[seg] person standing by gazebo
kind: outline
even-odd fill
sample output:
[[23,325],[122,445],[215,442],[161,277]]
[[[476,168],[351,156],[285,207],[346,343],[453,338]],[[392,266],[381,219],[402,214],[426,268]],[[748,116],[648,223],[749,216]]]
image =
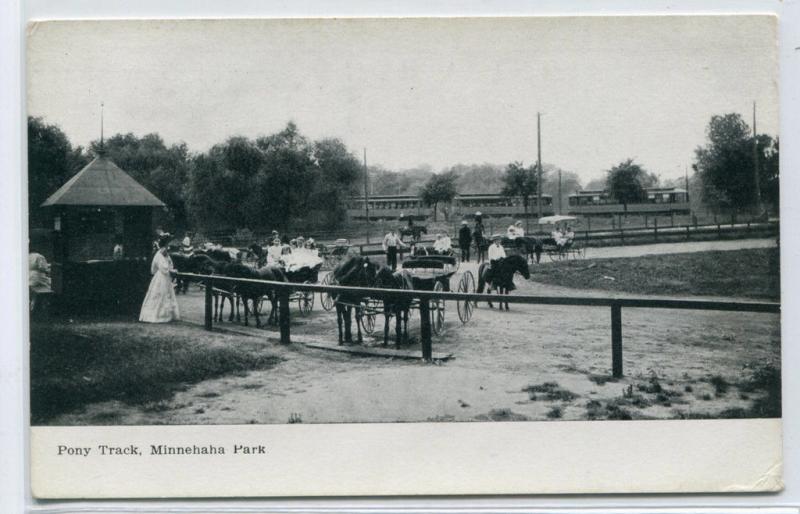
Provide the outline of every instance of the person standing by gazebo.
[[171,272],[175,271],[168,252],[169,236],[163,236],[158,240],[159,248],[152,260],[151,267],[152,278],[140,312],[139,321],[151,323],[162,323],[180,319],[179,309],[172,281]]

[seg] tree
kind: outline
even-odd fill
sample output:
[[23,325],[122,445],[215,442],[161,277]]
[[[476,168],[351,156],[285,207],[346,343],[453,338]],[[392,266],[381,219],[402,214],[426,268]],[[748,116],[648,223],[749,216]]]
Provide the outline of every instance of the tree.
[[654,186],[657,182],[657,177],[647,172],[639,165],[634,163],[632,159],[628,159],[613,167],[606,172],[607,176],[606,183],[607,188],[611,196],[624,205],[624,210],[627,210],[627,204],[641,202],[646,198],[646,188]]
[[329,138],[318,141],[314,144],[313,155],[317,169],[317,174],[310,200],[310,210],[316,224],[328,228],[333,228],[345,219],[346,212],[346,206],[348,198],[357,192],[359,179],[363,179],[363,170],[357,157],[349,151],[341,139]]
[[528,210],[530,202],[530,197],[537,194],[537,189],[538,179],[533,167],[527,168],[520,162],[512,162],[507,166],[503,180],[502,195],[508,198],[522,198],[525,216],[528,219]]
[[34,227],[44,226],[45,222],[44,214],[39,206],[72,176],[88,163],[88,158],[84,155],[82,147],[73,148],[67,137],[58,126],[46,123],[42,118],[34,117],[28,117],[28,182],[29,226]]
[[777,207],[779,193],[778,176],[778,142],[767,135],[758,135],[755,141],[758,164],[757,175],[761,192],[761,199],[756,194],[754,170],[755,166],[753,153],[754,140],[749,127],[738,113],[723,114],[711,117],[707,130],[708,145],[695,149],[696,162],[692,166],[701,179],[704,202],[716,208],[741,209],[757,209],[762,198]]
[[251,140],[237,136],[213,147],[207,152],[195,157],[188,187],[188,204],[192,220],[202,228],[223,229],[248,228],[252,230],[275,228],[287,233],[298,226],[303,230],[315,227],[334,228],[344,219],[346,198],[355,193],[357,180],[363,177],[359,161],[339,139],[329,138],[313,142],[301,135],[294,123],[290,122],[281,132]]
[[[435,174],[425,183],[420,192],[421,201],[427,206],[433,206],[434,222],[437,218],[437,211],[439,203],[447,203],[451,202],[457,193],[456,183],[457,177],[453,172],[446,172],[445,173]],[[444,217],[448,218],[446,212]]]

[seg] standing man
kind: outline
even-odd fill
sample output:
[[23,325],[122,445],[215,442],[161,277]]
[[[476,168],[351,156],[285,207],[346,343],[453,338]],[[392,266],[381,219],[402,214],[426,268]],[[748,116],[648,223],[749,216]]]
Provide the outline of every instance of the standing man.
[[477,263],[483,262],[484,258],[483,245],[484,247],[484,227],[482,221],[482,216],[480,212],[475,213],[475,224],[473,232],[473,239],[476,247],[477,259]]
[[472,240],[472,235],[468,225],[467,221],[462,221],[461,226],[459,232],[459,246],[461,250],[461,258],[462,262],[469,262],[470,258],[470,247]]
[[395,272],[397,265],[397,256],[399,247],[404,246],[397,234],[395,229],[391,229],[385,236],[382,243],[383,249],[386,255],[387,265]]

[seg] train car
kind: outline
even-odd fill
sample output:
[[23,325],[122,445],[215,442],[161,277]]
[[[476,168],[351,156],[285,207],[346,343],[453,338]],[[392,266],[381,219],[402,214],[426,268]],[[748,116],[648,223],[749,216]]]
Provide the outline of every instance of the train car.
[[687,190],[671,187],[669,188],[646,188],[646,201],[638,203],[630,203],[626,206],[615,199],[606,190],[583,190],[568,196],[568,214],[572,215],[593,216],[606,216],[622,214],[690,214],[690,207]]
[[[463,217],[469,217],[479,210],[484,216],[499,217],[522,217],[524,213],[522,198],[509,198],[499,194],[480,194],[460,194],[455,197],[450,207],[452,215]],[[369,216],[370,220],[383,219],[399,219],[403,216],[413,215],[418,218],[427,218],[433,216],[432,207],[425,206],[417,196],[411,195],[378,195],[369,197]],[[365,219],[366,215],[363,197],[356,197],[349,200],[347,212],[350,219]],[[542,195],[543,215],[554,215],[552,195]],[[538,216],[537,198],[532,196],[528,210],[528,216]]]
[[[414,215],[420,217],[425,217],[432,216],[432,209],[423,205],[419,197],[414,195],[377,195],[368,197],[369,220],[386,219],[398,219],[402,216],[409,215]],[[366,219],[366,214],[364,197],[355,197],[350,199],[347,208],[347,214],[350,219]]]
[[[499,217],[523,217],[525,211],[521,198],[509,198],[499,194],[460,194],[454,199],[453,211],[454,215],[462,217],[472,216],[479,210],[484,216]],[[542,194],[542,215],[547,216],[554,214],[552,195]],[[529,201],[528,216],[538,216],[538,206],[537,197],[533,196]]]

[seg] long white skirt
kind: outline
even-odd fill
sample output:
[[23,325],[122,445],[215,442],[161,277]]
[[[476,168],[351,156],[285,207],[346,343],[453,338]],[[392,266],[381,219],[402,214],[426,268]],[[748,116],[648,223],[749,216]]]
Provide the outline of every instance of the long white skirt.
[[156,323],[162,323],[180,319],[179,309],[171,278],[169,274],[158,271],[153,276],[141,309],[139,320],[143,322]]

